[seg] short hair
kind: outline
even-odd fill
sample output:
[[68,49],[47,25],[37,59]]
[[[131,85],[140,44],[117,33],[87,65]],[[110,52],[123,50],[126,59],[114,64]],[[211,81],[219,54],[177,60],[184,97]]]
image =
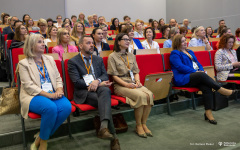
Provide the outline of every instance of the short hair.
[[180,34],[178,35],[177,35],[173,38],[172,45],[173,50],[179,50],[180,51],[182,40],[181,42],[182,38],[183,36],[184,38],[184,36]]
[[227,27],[226,25],[220,25],[220,26],[217,31],[218,34],[222,34],[221,33],[224,28],[228,28]]
[[192,27],[191,32],[192,33],[194,33],[195,29],[199,27],[197,25],[196,27]]
[[47,26],[47,21],[45,19],[41,18],[40,18],[38,22],[38,27],[40,23],[41,23]]
[[77,35],[77,28],[78,24],[81,24],[83,27],[83,33],[81,34],[85,35],[85,27],[83,23],[81,22],[76,22],[74,25],[74,26],[72,30],[72,36],[76,38],[78,38]]
[[49,21],[53,22],[53,19],[49,18],[45,21],[49,22]]
[[219,25],[220,23],[221,22],[226,20],[221,19],[223,20],[219,20]]
[[71,18],[72,20],[75,16],[76,19],[78,17],[76,15],[72,15]]
[[[19,41],[21,41],[20,32],[20,30],[22,26],[25,27],[24,25],[21,25],[19,26],[15,29],[14,40]],[[27,27],[26,28],[27,30]]]
[[90,35],[83,35],[79,40],[79,44],[83,44],[83,42],[84,38],[88,37],[92,38],[91,37]]
[[186,21],[190,21],[187,19],[183,19],[183,23]]
[[5,24],[6,23],[4,19],[7,15],[8,16],[10,17],[10,15],[6,13],[2,16],[2,20],[3,22],[1,23]]
[[124,20],[127,18],[132,19],[130,17],[126,15],[126,16],[123,17],[123,21]]
[[184,27],[180,27],[180,34],[184,33],[184,32],[188,33],[188,29],[187,28],[183,26]]
[[87,17],[88,21],[91,16],[93,19],[93,15],[90,15]]
[[200,29],[201,28],[205,28],[202,26],[200,26],[195,29],[193,35],[192,33],[192,38],[197,38],[198,40],[198,36],[196,34]]
[[235,39],[234,35],[227,34],[221,37],[219,42],[218,49],[224,49],[226,47],[227,43],[230,38],[234,39],[234,42],[233,47],[236,45],[235,40]]
[[152,21],[154,20],[150,18],[148,21],[150,23],[154,22]]
[[238,37],[239,37],[240,29],[240,28],[237,28],[235,32],[235,36]]
[[146,39],[146,33],[149,28],[153,33],[152,41],[154,38],[155,40],[155,35],[156,37],[154,29],[150,27],[147,27],[144,31],[144,36]]
[[178,29],[179,28],[173,27],[172,27],[169,32],[168,37],[169,40],[171,38],[171,34],[177,35],[176,34],[176,33]]
[[10,20],[11,22],[14,17],[19,18],[17,16],[13,16],[9,19],[12,19]]
[[173,18],[168,21],[170,22],[168,23],[170,23],[172,19],[174,20],[176,21],[174,22],[177,22],[176,19],[174,19]]
[[209,28],[208,26],[205,30],[207,36],[207,29],[210,28],[211,28],[212,31],[211,36],[213,34],[213,30],[211,26],[209,26]]
[[25,41],[24,48],[24,55],[29,58],[31,58],[35,56],[34,51],[36,44],[37,43],[39,38],[43,38],[44,40],[44,37],[40,34],[31,34],[28,36],[27,37]]
[[60,45],[61,43],[61,38],[63,34],[63,32],[67,31],[67,32],[69,31],[65,28],[60,28],[59,30],[58,28],[57,37],[57,45]]
[[59,29],[55,26],[52,26],[48,28],[47,33],[48,38],[52,38],[51,37],[50,33],[53,28]]
[[227,33],[228,30],[230,30],[230,28],[226,28],[222,29],[222,30],[220,34],[220,37],[223,36],[224,33]]
[[30,19],[30,15],[26,14],[24,14],[23,17],[22,21],[23,21],[24,24],[25,22],[25,20],[24,20],[26,16],[29,16]]
[[82,13],[79,13],[78,17],[80,21],[80,15],[83,15],[84,16],[83,19],[85,19],[85,15],[85,14],[81,12]]
[[165,34],[165,30],[168,28],[171,28],[167,25],[163,25],[165,26],[162,26],[160,30],[163,35]]
[[[122,37],[125,35],[128,36],[128,34],[126,33],[119,33],[116,37],[115,39],[113,51],[117,52],[121,51],[120,47],[118,43],[121,39],[122,41]],[[126,52],[128,52],[128,49],[126,49]]]
[[128,25],[126,25],[122,30],[121,28],[121,33],[126,33],[127,34],[134,28],[132,26]]
[[58,17],[62,17],[61,18],[63,17],[61,15],[57,15],[56,19],[58,19]]
[[20,22],[23,23],[22,21],[18,20],[14,22],[14,27],[17,25],[15,24]]
[[106,25],[100,25],[99,28],[102,29],[106,27],[107,27],[108,30],[108,26]]

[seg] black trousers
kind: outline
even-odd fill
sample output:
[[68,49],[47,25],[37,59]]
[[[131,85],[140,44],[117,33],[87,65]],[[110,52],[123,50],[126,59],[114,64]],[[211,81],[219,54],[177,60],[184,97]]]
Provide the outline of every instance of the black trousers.
[[191,74],[190,75],[190,82],[183,86],[190,87],[195,87],[199,88],[202,92],[203,94],[203,98],[204,102],[205,110],[208,110],[213,108],[213,94],[212,89],[216,90],[216,91],[220,89],[222,87],[204,72],[196,72]]
[[107,87],[98,87],[97,91],[95,92],[88,92],[87,98],[86,99],[85,104],[88,104],[94,107],[98,108],[99,113],[100,117],[100,121],[107,120],[109,120],[109,124],[108,126],[111,133],[115,133],[116,132],[114,126],[112,117],[111,108],[111,92],[109,88]]

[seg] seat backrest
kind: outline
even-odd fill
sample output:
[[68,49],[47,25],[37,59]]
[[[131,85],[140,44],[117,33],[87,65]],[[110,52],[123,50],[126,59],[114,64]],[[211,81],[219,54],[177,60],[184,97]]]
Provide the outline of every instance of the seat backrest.
[[4,37],[4,43],[7,39],[8,34],[5,34]]
[[198,46],[196,47],[187,47],[187,49],[189,49],[195,52],[198,51],[205,51],[205,47],[203,46]]
[[197,58],[197,59],[199,62],[203,67],[206,66],[211,66],[211,61],[210,56],[208,51],[198,51],[194,52],[194,53]]
[[48,47],[48,53],[52,53],[52,51],[53,47]]
[[170,58],[170,54],[172,53],[164,53],[163,56],[164,60],[164,64],[165,70],[163,71],[171,71]]
[[[110,45],[108,46],[113,45],[114,45],[115,40],[109,40],[106,42]],[[111,49],[111,48],[110,47],[110,49]]]
[[214,50],[210,50],[210,52],[211,58],[210,56],[212,64],[214,67],[215,65],[214,66],[215,61],[215,53],[218,51]]
[[163,43],[159,43],[158,42],[159,48],[163,48]]
[[160,39],[162,37],[162,33],[156,33],[155,39]]
[[60,60],[55,60],[56,65],[62,79],[63,81],[63,74],[62,65]]
[[156,41],[158,43],[163,43],[168,39],[154,39],[154,41]]
[[110,45],[109,44],[110,50],[113,50],[114,46],[115,45]]
[[110,50],[107,50],[109,51],[100,51],[99,53],[100,57],[107,57],[114,51]]
[[65,82],[66,90],[67,93],[64,94],[66,94],[68,99],[71,100],[73,99],[74,85],[70,78],[69,74],[68,73],[68,60],[70,59],[66,59],[65,61],[64,59],[64,70],[63,70],[65,74],[65,78],[66,84]]
[[157,49],[140,49],[136,50],[136,55],[140,55],[153,54],[158,54],[158,53]]
[[7,49],[9,49],[11,45],[12,41],[13,40],[7,40]]
[[145,80],[146,75],[153,73],[163,72],[164,71],[163,67],[162,56],[161,54],[150,54],[148,55],[137,55],[136,58],[137,63],[140,70],[140,74],[139,72],[140,77],[140,81],[143,85]]
[[172,49],[173,48],[161,48],[160,50],[160,54],[171,53]]
[[48,42],[47,45],[48,48],[57,46],[57,42]]
[[11,71],[12,77],[13,77],[15,82],[17,81],[16,74],[15,76],[16,65],[17,65],[19,61],[19,57],[17,56],[25,54],[23,52],[23,48],[15,48],[13,49],[12,50],[12,64],[11,69],[12,67]]
[[220,41],[213,41],[211,42],[212,44],[212,49],[214,50],[218,50],[217,43]]
[[78,52],[73,52],[69,53],[63,53],[63,60],[65,60],[70,59],[80,53]]

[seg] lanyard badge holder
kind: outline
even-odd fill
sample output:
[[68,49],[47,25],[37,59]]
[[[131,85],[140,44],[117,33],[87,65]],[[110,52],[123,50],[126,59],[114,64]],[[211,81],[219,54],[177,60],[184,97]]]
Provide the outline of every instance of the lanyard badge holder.
[[199,70],[199,68],[197,64],[194,60],[192,56],[187,52],[186,54],[187,54],[190,59],[191,59],[193,64],[193,68],[196,70]]
[[[94,78],[92,74],[90,74],[91,64],[92,64],[92,60],[91,58],[91,62],[89,66],[87,68],[87,66],[83,58],[82,54],[81,53],[81,57],[85,65],[85,67],[87,71],[88,74],[84,75],[83,74],[83,78],[86,84],[86,86],[89,86],[90,85],[93,80],[94,82]],[[92,59],[92,56],[91,57]]]
[[132,81],[135,83],[135,80],[134,75],[131,69],[130,68],[128,57],[127,55],[127,65],[126,63],[120,55],[120,57],[126,66],[127,66],[129,73],[130,76]]
[[39,73],[43,76],[45,81],[41,86],[42,86],[42,90],[48,93],[53,93],[53,88],[51,83],[49,81],[48,83],[46,77],[45,72],[45,68],[43,63],[43,59],[42,62],[43,70],[43,74],[38,68]]

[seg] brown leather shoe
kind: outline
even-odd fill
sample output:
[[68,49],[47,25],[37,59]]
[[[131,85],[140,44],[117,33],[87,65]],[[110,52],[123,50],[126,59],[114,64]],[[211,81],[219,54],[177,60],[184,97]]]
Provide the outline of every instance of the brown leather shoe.
[[98,138],[109,140],[112,140],[113,139],[113,135],[111,134],[107,128],[102,128],[104,129],[99,130],[98,134]]
[[115,140],[112,140],[110,144],[111,148],[111,150],[121,150],[120,146],[119,141],[118,139],[113,139]]

